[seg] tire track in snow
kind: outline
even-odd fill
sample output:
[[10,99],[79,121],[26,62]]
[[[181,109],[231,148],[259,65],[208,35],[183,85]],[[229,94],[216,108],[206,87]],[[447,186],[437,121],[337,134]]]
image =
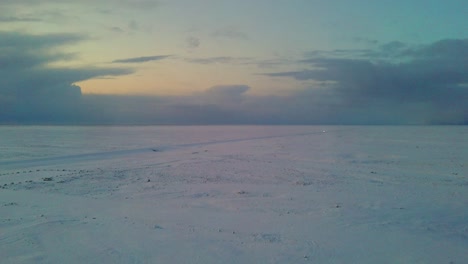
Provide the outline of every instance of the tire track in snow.
[[50,157],[37,159],[6,161],[0,161],[0,169],[12,169],[36,167],[39,166],[63,164],[110,159],[125,156],[147,153],[147,154],[156,153],[167,151],[187,148],[207,146],[219,144],[243,142],[268,139],[290,137],[315,135],[332,132],[343,131],[342,130],[331,130],[327,131],[323,130],[313,132],[294,134],[276,135],[248,138],[233,139],[213,141],[204,142],[162,146],[132,149],[103,152],[91,153],[72,155]]

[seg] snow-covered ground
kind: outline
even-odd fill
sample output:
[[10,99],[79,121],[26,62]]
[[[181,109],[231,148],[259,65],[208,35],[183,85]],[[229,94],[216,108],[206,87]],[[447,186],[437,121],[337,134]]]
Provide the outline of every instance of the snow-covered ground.
[[282,126],[274,127],[252,126],[157,127],[0,127],[0,263],[458,263],[468,263],[468,127],[422,127]]

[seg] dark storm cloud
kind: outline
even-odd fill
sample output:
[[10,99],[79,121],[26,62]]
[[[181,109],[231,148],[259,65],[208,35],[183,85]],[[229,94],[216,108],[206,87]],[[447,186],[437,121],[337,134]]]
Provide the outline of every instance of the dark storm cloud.
[[71,119],[78,119],[80,116],[81,90],[73,83],[101,76],[112,76],[132,73],[131,69],[90,67],[82,68],[50,67],[51,63],[70,60],[77,55],[57,51],[63,46],[73,44],[85,40],[85,36],[73,34],[32,35],[13,32],[0,32],[0,123],[64,122]]
[[159,56],[154,56],[136,57],[132,58],[120,59],[112,61],[112,63],[142,63],[152,61],[156,61],[165,59],[171,56],[172,55],[157,55]]
[[[384,123],[449,124],[468,124],[468,90],[466,85],[468,81],[468,40],[442,40],[429,45],[409,46],[403,43],[395,42],[384,45],[366,58],[355,59],[339,58],[312,58],[301,61],[310,64],[310,68],[298,71],[280,72],[266,74],[272,77],[288,77],[303,81],[308,80],[331,83],[329,90],[342,101],[342,105],[355,110],[362,118],[370,122]],[[390,55],[392,59],[382,60]]]

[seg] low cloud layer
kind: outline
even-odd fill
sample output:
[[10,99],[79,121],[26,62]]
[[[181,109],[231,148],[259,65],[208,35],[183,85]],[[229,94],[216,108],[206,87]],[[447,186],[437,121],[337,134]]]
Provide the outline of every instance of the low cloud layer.
[[[324,83],[330,93],[351,111],[357,111],[349,120],[360,119],[364,122],[377,123],[437,124],[468,124],[468,70],[468,40],[443,40],[432,44],[412,47],[398,42],[387,44],[374,51],[344,51],[324,53],[318,52],[312,54],[313,58],[308,58],[301,61],[307,66],[304,70],[297,71],[269,73],[268,76],[275,77],[291,78],[301,81],[312,80]],[[343,58],[341,54],[361,54],[358,58]]]

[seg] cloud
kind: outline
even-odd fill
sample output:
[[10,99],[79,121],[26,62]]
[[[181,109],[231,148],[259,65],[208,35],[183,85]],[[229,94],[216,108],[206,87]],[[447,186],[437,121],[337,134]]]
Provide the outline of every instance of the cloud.
[[431,59],[431,58],[463,60],[466,62],[466,58],[468,58],[468,39],[444,39],[436,42],[430,45],[423,45],[415,47],[410,47],[401,50],[401,56],[407,56],[420,59]]
[[300,61],[301,62],[306,62],[311,59],[310,58],[314,59],[321,58],[346,58],[350,59],[363,58],[373,57],[371,55],[375,54],[376,57],[377,55],[377,51],[372,50],[368,49],[337,49],[333,50],[316,50],[304,53],[306,58]]
[[246,62],[250,61],[250,59],[248,58],[239,58],[224,56],[219,56],[221,57],[216,57],[196,58],[187,58],[184,60],[191,63],[202,64],[234,64]]
[[[466,105],[468,85],[452,87],[456,92],[450,93],[445,91],[428,88],[433,94],[426,94],[425,90],[406,91],[410,86],[401,87],[397,90],[387,90],[395,87],[390,83],[385,87],[374,90],[372,82],[382,84],[378,77],[367,76],[363,73],[368,71],[366,64],[352,63],[346,69],[354,67],[363,67],[362,71],[356,69],[357,77],[324,78],[336,81],[312,86],[306,89],[292,91],[288,94],[281,96],[248,94],[252,87],[245,85],[222,85],[211,87],[205,91],[183,96],[135,97],[117,97],[105,96],[94,99],[91,109],[99,109],[92,112],[107,113],[98,122],[152,124],[468,124],[466,117],[468,113]],[[340,67],[346,61],[331,61],[327,67]],[[355,81],[348,86],[336,80]],[[391,82],[392,76],[388,76],[386,80]],[[87,96],[83,96],[84,100],[91,99]]]
[[[160,6],[160,0],[81,0],[80,3],[86,3],[101,6],[107,7],[112,6],[124,6],[129,8],[140,9],[152,9],[156,8]],[[49,4],[76,4],[76,0],[44,0],[40,1],[36,0],[20,0],[22,1],[14,0],[2,0],[2,5],[17,6],[23,7],[26,6],[35,6]]]
[[[122,11],[128,13],[125,17],[132,16],[128,12],[132,13],[137,12],[151,12],[160,7],[161,3],[157,0],[82,0],[78,1],[72,0],[0,0],[0,24],[7,23],[15,24],[24,23],[35,23],[40,22],[58,24],[62,26],[66,24],[76,27],[78,20],[83,25],[97,25],[88,18],[98,15],[110,15],[122,17]],[[130,21],[128,25],[131,30],[142,29],[146,28],[139,25],[134,21]],[[86,18],[77,14],[85,12],[87,14]]]
[[131,20],[128,24],[128,28],[133,31],[137,31],[139,29],[139,25],[135,20]]
[[335,101],[332,95],[325,90],[319,91],[303,90],[292,93],[286,96],[257,96],[248,94],[251,88],[246,85],[217,85],[204,91],[184,96],[161,96],[157,97],[119,96],[84,96],[84,100],[88,100],[93,112],[101,113],[99,120],[92,120],[93,122],[137,124],[342,124],[338,112],[344,112],[339,103]]
[[230,27],[226,27],[218,29],[213,32],[213,36],[216,37],[234,39],[238,39],[245,40],[249,39],[249,36],[245,33],[239,30],[233,26],[228,26]]
[[190,49],[194,49],[199,47],[200,46],[200,42],[199,38],[191,36],[186,39],[187,48],[188,47]]
[[9,48],[14,48],[18,50],[39,50],[43,51],[44,47],[48,49],[52,46],[61,46],[69,44],[74,44],[78,42],[83,41],[87,39],[87,37],[81,34],[69,34],[65,33],[59,34],[34,35],[30,35],[17,32],[10,32],[0,31],[1,36],[0,41],[0,48],[4,49]]
[[[350,57],[346,50],[313,56],[309,54],[293,65],[303,70],[264,73],[269,78],[287,78],[310,84],[308,88],[293,90],[284,95],[256,95],[251,92],[252,88],[246,84],[218,85],[193,94],[174,96],[137,96],[83,95],[74,83],[82,80],[128,74],[133,70],[128,68],[107,68],[94,67],[76,68],[50,67],[53,62],[73,59],[75,55],[62,52],[62,47],[86,40],[86,36],[70,34],[38,35],[4,32],[0,32],[0,123],[135,124],[468,124],[468,84],[467,59],[468,44],[466,40],[443,40],[430,44],[417,46],[397,42],[381,45],[372,50],[360,52],[357,57]],[[195,63],[256,63],[255,59],[245,60],[229,57],[214,57],[191,61]],[[120,63],[136,63],[164,59],[166,55],[122,59]]]
[[[152,9],[156,8],[160,6],[160,1],[158,0],[120,0],[117,2],[119,2],[131,8],[144,9],[149,10],[147,9]],[[112,3],[115,1],[101,0],[103,2]]]
[[0,32],[0,123],[15,122],[21,123],[38,122],[63,122],[71,119],[75,119],[79,116],[81,96],[80,88],[73,83],[102,76],[117,76],[131,73],[132,69],[122,68],[102,68],[96,67],[76,68],[54,67],[49,65],[55,62],[73,59],[75,55],[59,51],[64,45],[71,45],[87,39],[85,36],[73,34],[59,34],[33,35],[14,32]]
[[43,20],[38,18],[32,17],[31,17],[13,16],[0,16],[0,23],[21,22],[39,22]]
[[356,37],[352,39],[354,40],[353,41],[357,42],[358,43],[362,43],[370,45],[375,45],[379,43],[379,41],[374,39],[370,39],[365,37]]
[[126,32],[121,28],[116,26],[112,27],[110,27],[109,30],[114,32],[117,33],[122,33]]
[[239,105],[245,98],[245,93],[252,88],[246,85],[219,85],[210,88],[200,95],[204,103],[209,104],[217,104],[225,106]]
[[82,101],[87,105],[85,109],[93,113],[100,113],[97,115],[89,115],[88,123],[127,124],[239,124],[244,123],[248,115],[247,110],[243,110],[243,102],[247,97],[244,93],[251,88],[245,85],[221,85],[207,89],[206,91],[184,96],[120,96],[98,95],[84,95]]
[[292,64],[296,65],[297,61],[292,60],[283,58],[267,59],[260,59],[252,57],[239,57],[221,56],[216,57],[206,57],[192,58],[188,57],[183,59],[187,62],[197,64],[207,65],[212,64],[220,64],[243,65],[253,65],[259,68],[264,68],[262,69],[270,68],[274,68],[279,66],[292,65]]
[[169,57],[172,55],[157,55],[159,56],[154,56],[136,57],[132,58],[120,59],[112,61],[112,63],[142,63],[152,61],[156,61],[164,59]]
[[[468,59],[468,40],[443,40],[428,45],[410,46],[399,42],[395,42],[383,45],[374,53],[370,54],[367,58],[352,59],[344,58],[315,58],[307,59],[300,61],[310,66],[310,68],[298,71],[278,72],[265,74],[272,77],[287,77],[302,81],[309,80],[329,83],[329,89],[350,111],[356,113],[351,118],[373,123],[437,124],[468,124],[468,92],[467,85],[468,81]],[[390,59],[384,60],[388,55],[393,55]]]

